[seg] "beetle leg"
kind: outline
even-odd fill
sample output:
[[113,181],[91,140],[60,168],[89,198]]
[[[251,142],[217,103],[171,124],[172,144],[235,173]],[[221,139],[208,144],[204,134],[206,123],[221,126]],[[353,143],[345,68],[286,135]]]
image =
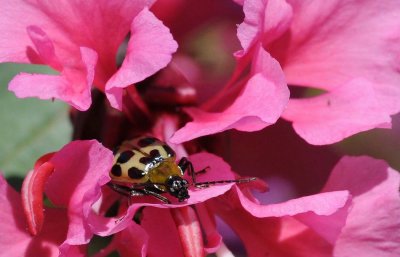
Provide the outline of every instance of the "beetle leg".
[[132,189],[128,187],[120,185],[114,184],[110,182],[106,184],[112,189],[118,193],[119,193],[126,196],[131,196],[131,191]]
[[184,174],[186,170],[188,170],[188,174],[191,176],[193,184],[194,183],[196,183],[196,174],[195,174],[193,166],[191,162],[185,157],[184,157],[179,161],[178,165],[182,172],[182,176]]
[[133,188],[125,186],[115,184],[111,183],[106,184],[109,186],[115,191],[121,194],[129,197],[142,196],[152,196],[165,203],[171,203],[167,198],[158,193],[154,192],[151,190],[147,188],[137,188],[133,187]]
[[169,204],[171,203],[168,198],[165,197],[158,193],[152,191],[145,188],[143,189],[142,189],[144,194],[147,195],[148,195],[152,196],[165,203]]

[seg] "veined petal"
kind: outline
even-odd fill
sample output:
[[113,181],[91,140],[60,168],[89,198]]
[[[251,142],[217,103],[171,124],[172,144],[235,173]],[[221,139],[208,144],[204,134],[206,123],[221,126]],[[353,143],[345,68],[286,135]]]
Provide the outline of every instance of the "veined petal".
[[166,66],[172,60],[172,55],[177,49],[178,45],[174,40],[168,28],[161,23],[149,10],[145,8],[136,17],[132,22],[131,27],[131,36],[128,45],[127,54],[120,69],[110,78],[106,85],[106,90],[107,96],[114,108],[122,109],[122,89],[132,84],[143,80]]

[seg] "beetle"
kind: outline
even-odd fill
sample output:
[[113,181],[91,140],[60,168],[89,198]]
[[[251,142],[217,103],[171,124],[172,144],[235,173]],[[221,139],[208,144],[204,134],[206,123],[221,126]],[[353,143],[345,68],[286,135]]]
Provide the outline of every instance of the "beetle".
[[[186,200],[190,197],[188,190],[190,185],[200,188],[216,184],[231,183],[243,183],[255,180],[257,178],[249,178],[233,180],[226,180],[202,182],[196,182],[196,174],[204,172],[208,168],[195,172],[192,164],[185,156],[176,164],[176,154],[172,148],[164,142],[154,137],[148,136],[142,136],[131,140],[125,141],[114,151],[114,163],[109,173],[111,180],[108,184],[114,191],[127,196],[142,196],[147,195],[152,196],[165,203],[170,203],[169,199],[161,194],[168,193],[182,202]],[[192,180],[190,184],[183,176],[186,170],[190,176]]]

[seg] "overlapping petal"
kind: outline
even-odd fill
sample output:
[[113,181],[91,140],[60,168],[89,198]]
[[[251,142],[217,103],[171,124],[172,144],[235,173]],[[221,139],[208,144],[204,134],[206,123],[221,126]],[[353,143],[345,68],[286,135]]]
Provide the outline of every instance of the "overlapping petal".
[[[224,95],[221,94],[212,100],[212,108],[219,108],[229,102],[234,102],[221,112],[210,112],[195,108],[186,108],[185,110],[194,120],[189,122],[182,128],[177,131],[170,140],[172,143],[179,143],[203,136],[217,133],[231,129],[236,129],[242,131],[256,131],[274,123],[280,116],[285,107],[289,97],[289,93],[281,70],[278,63],[266,52],[259,47],[255,52],[250,74],[248,81],[241,82],[233,88],[228,88],[223,91]],[[232,91],[241,91],[237,97],[232,96]]]
[[[399,64],[400,48],[398,43],[400,36],[398,13],[400,6],[398,1],[389,0],[380,2],[355,0],[349,1],[336,0],[328,3],[313,0],[305,1],[290,0],[286,2],[282,1],[268,1],[248,0],[243,3],[245,19],[238,29],[238,36],[245,51],[260,42],[278,60],[282,67],[289,85],[319,88],[333,93],[326,98],[338,97],[337,102],[349,96],[356,90],[343,91],[353,83],[356,89],[363,85],[368,96],[364,99],[354,95],[351,101],[356,105],[349,105],[345,108],[327,108],[317,103],[310,109],[312,100],[308,99],[301,102],[296,99],[290,101],[289,110],[290,116],[289,120],[294,122],[294,126],[299,135],[312,144],[328,144],[340,141],[344,138],[359,132],[382,126],[382,123],[390,122],[389,115],[396,113],[400,110],[399,98],[400,90],[398,86],[400,79]],[[362,114],[371,106],[374,114],[372,119],[365,119]],[[353,122],[346,120],[349,112],[354,112]],[[322,123],[319,118],[326,115],[326,122]],[[359,104],[363,99],[366,104]],[[307,125],[303,120],[309,119]],[[342,95],[336,94],[341,91]]]

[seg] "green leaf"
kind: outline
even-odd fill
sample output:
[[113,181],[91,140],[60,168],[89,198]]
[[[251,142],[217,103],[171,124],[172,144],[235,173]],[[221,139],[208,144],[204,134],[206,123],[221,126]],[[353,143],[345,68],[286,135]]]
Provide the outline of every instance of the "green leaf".
[[46,73],[53,74],[55,72],[44,66],[13,64],[0,64],[0,165],[0,169],[6,177],[24,176],[33,166],[36,160],[45,153],[56,151],[70,141],[71,133],[71,128],[68,117],[68,106],[60,102],[45,101],[32,98],[19,99],[11,92],[7,89],[9,80],[21,71],[27,72]]

